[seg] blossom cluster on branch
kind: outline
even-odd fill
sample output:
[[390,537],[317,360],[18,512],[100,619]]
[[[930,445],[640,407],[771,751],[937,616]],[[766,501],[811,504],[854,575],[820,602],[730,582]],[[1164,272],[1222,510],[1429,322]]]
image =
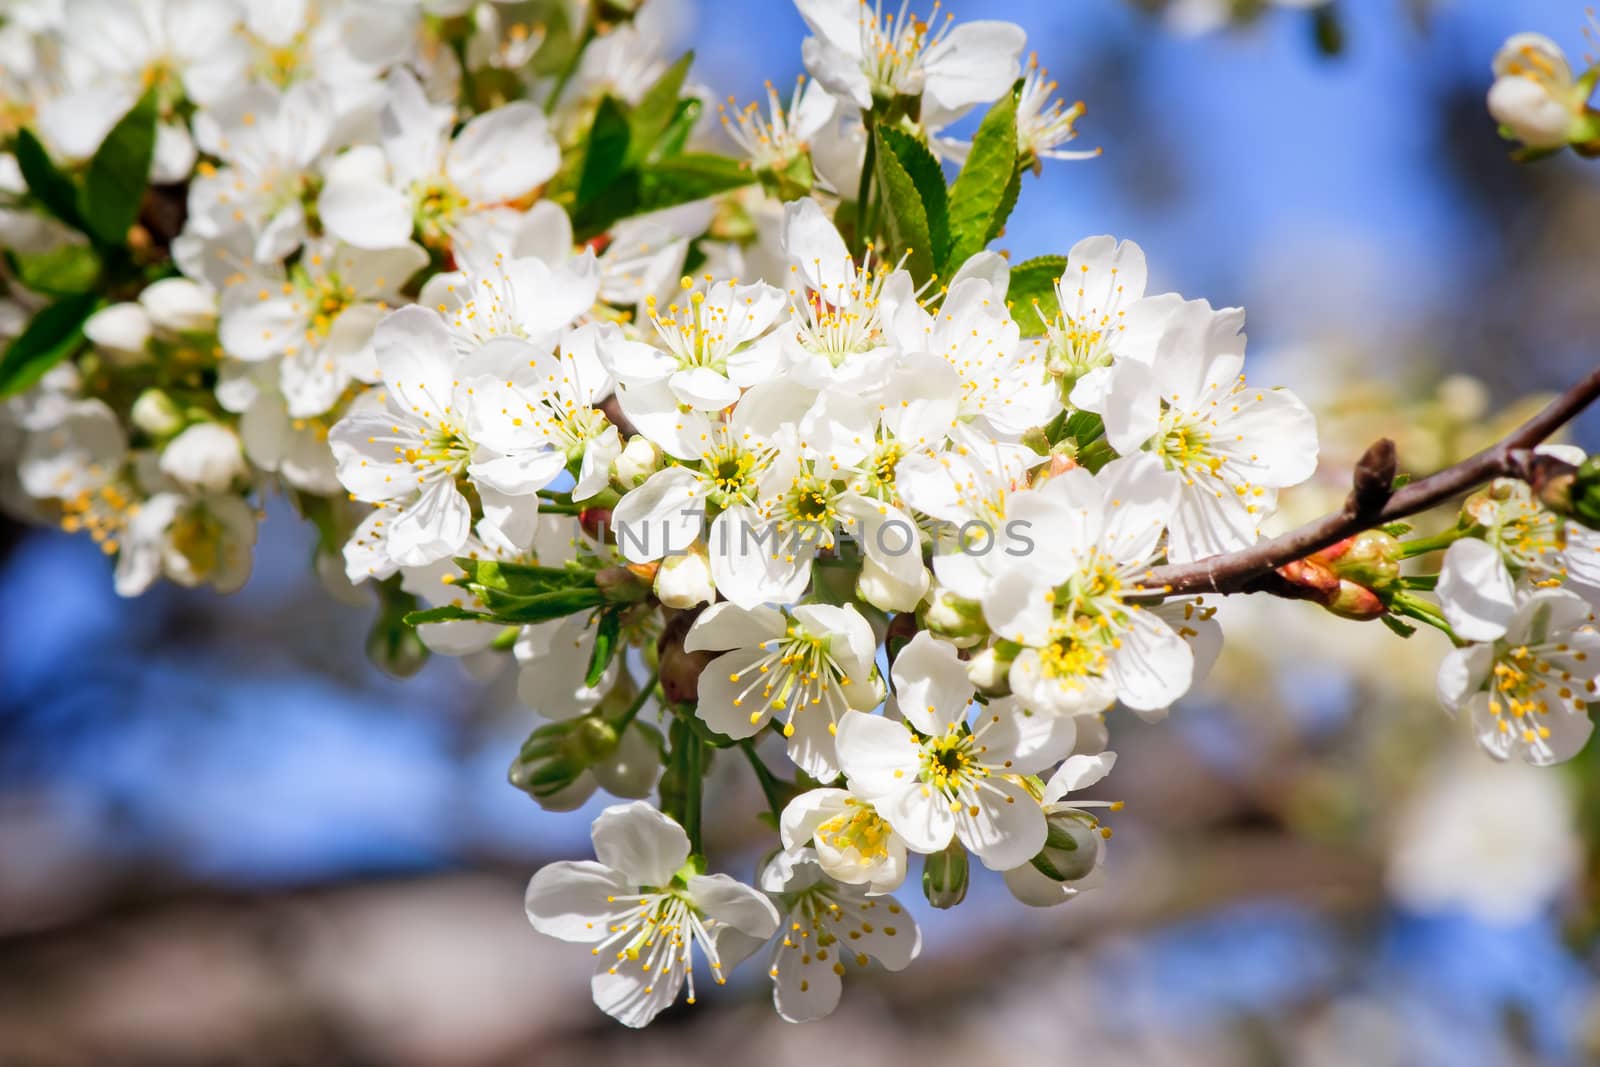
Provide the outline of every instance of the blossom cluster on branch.
[[[595,861],[550,864],[528,886],[527,915],[541,932],[594,945],[596,1003],[625,1024],[643,1025],[687,990],[763,950],[779,1013],[797,1021],[829,1013],[852,966],[906,967],[921,949],[917,926],[894,896],[919,862],[924,896],[937,908],[962,902],[973,856],[1027,905],[1059,905],[1095,883],[1114,805],[1077,796],[1113,769],[1106,716],[1116,705],[1155,720],[1205,676],[1223,637],[1200,591],[1273,593],[1410,634],[1420,622],[1450,638],[1438,693],[1472,719],[1488,752],[1549,764],[1586,740],[1600,649],[1590,607],[1600,582],[1600,473],[1592,459],[1540,442],[1600,389],[1595,382],[1534,439],[1412,510],[1476,488],[1448,530],[1421,536],[1380,512],[1404,494],[1392,449],[1370,453],[1337,536],[1265,541],[1280,491],[1309,479],[1319,459],[1315,419],[1293,392],[1247,380],[1243,311],[1151,290],[1142,249],[1101,235],[1020,264],[995,251],[1030,173],[1097,153],[1070,148],[1084,106],[1062,102],[1016,26],[842,0],[800,0],[808,78],[761,105],[718,107],[672,55],[660,2],[399,0],[237,5],[226,0],[36,0],[7,8],[0,104],[3,275],[0,442],[12,459],[5,500],[24,515],[89,533],[114,560],[117,591],[134,596],[160,578],[232,591],[247,579],[263,497],[280,492],[319,533],[318,572],[343,595],[369,586],[382,606],[368,651],[391,671],[415,670],[428,650],[518,669],[518,694],[542,720],[512,761],[510,781],[552,811],[577,808],[600,790],[624,800],[594,821]],[[752,884],[708,872],[702,827],[712,764],[749,764],[775,838]],[[1554,85],[1542,50],[1516,44],[1498,73]],[[1497,114],[1528,94],[1496,87]],[[951,132],[982,109],[969,140]]]

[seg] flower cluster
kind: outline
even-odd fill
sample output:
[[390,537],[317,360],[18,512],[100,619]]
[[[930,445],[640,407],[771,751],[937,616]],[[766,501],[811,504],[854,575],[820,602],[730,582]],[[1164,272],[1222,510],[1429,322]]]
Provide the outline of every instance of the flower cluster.
[[[417,665],[405,637],[478,664],[517,663],[519,696],[542,720],[512,762],[509,780],[550,810],[573,810],[601,790],[626,800],[594,821],[595,861],[548,865],[528,886],[527,915],[541,932],[594,946],[596,1004],[626,1024],[643,1025],[694,985],[698,955],[715,983],[763,946],[778,1012],[795,1021],[827,1015],[851,966],[906,967],[921,950],[918,928],[894,896],[920,862],[924,896],[938,908],[963,900],[973,855],[1028,906],[1058,905],[1092,884],[1104,857],[1103,802],[1076,797],[1112,770],[1106,715],[1116,706],[1156,719],[1204,677],[1222,642],[1211,608],[1156,581],[1156,568],[1210,561],[1262,542],[1282,491],[1309,479],[1319,460],[1315,420],[1293,392],[1247,381],[1243,311],[1153,290],[1141,248],[1102,236],[1018,265],[993,250],[1026,175],[1065,158],[1083,105],[1065,106],[1011,23],[924,18],[846,0],[800,0],[808,80],[711,124],[685,61],[659,55],[661,8],[615,0],[541,5],[537,28],[488,0],[351,0],[310,5],[64,0],[7,20],[0,113],[8,143],[0,240],[7,253],[0,443],[16,456],[9,500],[31,515],[90,532],[116,561],[117,590],[136,594],[158,577],[232,590],[246,580],[263,497],[278,490],[319,530],[326,581],[375,588],[384,610],[370,648],[393,670]],[[1280,579],[1341,615],[1434,623],[1464,644],[1446,659],[1439,692],[1472,716],[1492,753],[1559,760],[1584,740],[1600,645],[1584,598],[1557,585],[1600,585],[1599,540],[1521,482],[1494,483],[1446,540],[1373,531],[1282,569]],[[748,760],[778,836],[750,884],[707,871],[701,816],[712,762]],[[1402,575],[1399,560],[1449,547],[1441,576]],[[983,107],[970,142],[948,136],[951,124]]]

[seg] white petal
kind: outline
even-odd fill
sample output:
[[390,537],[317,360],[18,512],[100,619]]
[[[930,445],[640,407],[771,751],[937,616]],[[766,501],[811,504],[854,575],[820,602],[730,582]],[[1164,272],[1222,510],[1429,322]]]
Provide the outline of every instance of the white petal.
[[1446,552],[1436,590],[1443,613],[1457,636],[1467,641],[1492,641],[1503,635],[1515,611],[1515,592],[1512,578],[1497,549],[1482,540],[1467,538],[1454,542]]
[[854,790],[865,797],[874,798],[886,796],[914,786],[920,759],[920,747],[902,723],[856,711],[849,711],[840,718],[836,740],[839,761]]
[[1122,636],[1121,647],[1114,651],[1108,670],[1109,676],[1116,686],[1118,698],[1134,711],[1155,711],[1166,708],[1189,690],[1193,673],[1193,654],[1187,644],[1160,618],[1145,610],[1133,609],[1129,613],[1129,626]]
[[1058,802],[1071,793],[1087,788],[1104,778],[1114,766],[1116,755],[1112,751],[1095,755],[1079,754],[1068,757],[1046,783],[1044,793],[1046,803]]
[[492,203],[517,199],[552,177],[560,165],[560,150],[550,132],[548,121],[540,109],[527,101],[517,101],[479,115],[466,124],[449,151],[446,167],[449,177],[475,202]]
[[882,816],[889,822],[911,850],[925,854],[935,853],[948,846],[956,832],[956,816],[949,800],[918,782],[911,786],[879,799],[874,803]]
[[547,864],[534,875],[525,893],[525,910],[532,925],[542,933],[567,941],[593,943],[609,937],[614,916],[626,908],[607,899],[636,891],[618,871],[595,861],[564,861]]
[[735,648],[750,648],[767,639],[783,637],[787,624],[782,613],[774,609],[762,606],[746,609],[731,603],[718,603],[710,606],[696,618],[684,640],[685,651],[720,651]]
[[[710,918],[739,930],[753,938],[764,940],[772,936],[780,922],[778,914],[766,895],[724,874],[697,875],[688,879],[687,888],[692,899]],[[729,969],[740,961],[723,959],[724,967]]]
[[410,201],[406,194],[384,181],[353,179],[328,182],[319,197],[318,210],[327,232],[353,247],[367,249],[390,248],[403,245],[413,232],[413,215]]
[[1493,647],[1484,643],[1448,651],[1440,665],[1436,681],[1436,692],[1441,708],[1452,713],[1460,712],[1472,694],[1478,691],[1487,677],[1494,661]]
[[993,701],[981,710],[973,728],[983,747],[981,758],[984,765],[1012,774],[1035,774],[1056,763],[1072,750],[1077,734],[1075,717],[1028,710],[1013,698],[1001,698]]
[[688,859],[690,852],[690,841],[681,826],[647,802],[636,801],[606,808],[595,820],[591,834],[597,858],[600,863],[619,872],[631,885],[662,887],[667,885]]
[[1043,848],[1048,833],[1043,811],[1026,789],[1009,779],[991,778],[981,783],[974,798],[968,803],[958,803],[954,816],[956,836],[991,870],[1003,871],[1027,862]]
[[699,536],[704,520],[704,502],[700,499],[698,477],[683,467],[670,467],[655,473],[643,484],[625,495],[613,510],[612,520],[619,548],[627,559],[637,563],[648,562],[669,554],[686,551]]
[[919,631],[896,658],[891,673],[901,714],[923,733],[932,736],[943,735],[953,725],[963,720],[973,697],[973,688],[956,648],[927,631]]

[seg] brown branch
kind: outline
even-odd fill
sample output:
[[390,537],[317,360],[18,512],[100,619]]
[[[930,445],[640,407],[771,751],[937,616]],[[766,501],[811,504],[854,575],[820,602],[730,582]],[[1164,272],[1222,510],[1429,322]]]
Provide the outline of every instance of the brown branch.
[[1155,568],[1142,585],[1166,595],[1212,593],[1271,592],[1276,568],[1305,558],[1357,533],[1426,511],[1494,479],[1509,476],[1538,486],[1568,465],[1534,453],[1535,448],[1600,397],[1600,368],[1595,369],[1503,440],[1450,467],[1390,492],[1397,463],[1393,443],[1385,438],[1368,449],[1356,467],[1354,488],[1341,510],[1243,550],[1182,564],[1172,564]]

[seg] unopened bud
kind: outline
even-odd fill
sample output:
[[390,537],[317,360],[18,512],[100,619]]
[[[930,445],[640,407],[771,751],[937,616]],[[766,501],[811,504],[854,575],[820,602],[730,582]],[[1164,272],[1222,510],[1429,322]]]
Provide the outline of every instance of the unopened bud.
[[596,584],[607,600],[616,603],[635,603],[649,596],[657,568],[655,563],[641,565],[623,565],[607,567],[597,572],[595,576]]
[[381,617],[369,633],[366,645],[366,654],[371,662],[385,672],[398,678],[408,678],[418,673],[428,660],[430,653],[414,628],[403,624],[396,618]]
[[[854,592],[860,599],[883,612],[912,612],[921,601],[926,592],[931,579],[926,567],[919,568],[916,580],[906,581],[881,566],[870,557],[863,557],[860,573],[855,576]],[[847,598],[842,603],[849,603],[851,599]]]
[[579,523],[583,533],[594,540],[608,543],[612,542],[611,531],[612,510],[608,508],[587,508],[579,513]]
[[1488,94],[1488,108],[1505,134],[1536,150],[1555,150],[1572,143],[1592,140],[1596,135],[1596,117],[1585,106],[1595,84],[1589,78],[1575,79],[1562,49],[1546,36],[1533,33],[1518,33],[1506,41],[1493,61],[1495,80]]
[[1010,694],[1009,674],[1013,659],[992,646],[975,654],[967,661],[968,679],[976,690],[989,697],[998,697]]
[[614,486],[621,492],[625,493],[639,486],[661,468],[663,456],[661,449],[643,436],[634,436],[612,463],[612,479]]
[[1536,457],[1531,486],[1539,501],[1551,511],[1591,528],[1600,528],[1600,456],[1590,456],[1575,468],[1562,463],[1553,457]]
[[953,840],[943,851],[925,856],[922,882],[924,894],[929,904],[938,909],[948,909],[960,904],[965,897],[968,885],[968,858],[965,850],[959,841]]
[[981,603],[958,597],[947,591],[942,590],[933,597],[922,611],[922,627],[950,640],[958,647],[969,647],[986,637],[989,629],[983,619]]
[[709,560],[703,547],[697,544],[684,553],[664,558],[656,570],[653,587],[656,596],[664,606],[680,610],[693,608],[713,601],[718,593],[712,575]]
[[149,357],[147,346],[153,329],[149,313],[138,303],[121,303],[108,306],[92,315],[84,322],[83,333],[114,365],[127,366],[146,361]]
[[671,614],[657,642],[659,670],[659,685],[670,703],[692,703],[698,701],[698,681],[706,666],[717,654],[709,652],[689,652],[684,649],[683,642],[699,611],[685,611]]
[[214,329],[217,319],[217,298],[209,289],[185,278],[175,277],[155,282],[140,294],[139,301],[148,314],[151,322],[157,329],[175,333],[201,333]]
[[131,420],[136,427],[151,437],[157,439],[165,439],[179,432],[184,427],[184,419],[181,410],[168,394],[161,390],[152,388],[141,393],[134,402],[131,412]]
[[1068,810],[1050,814],[1047,818],[1047,839],[1044,848],[1031,861],[1033,867],[1056,882],[1072,882],[1087,876],[1094,868],[1099,860],[1103,837],[1099,828],[1091,817],[1080,811]]
[[1600,529],[1600,457],[1591,456],[1578,468],[1569,491],[1570,505],[1566,515],[1590,529]]
[[161,452],[159,464],[162,473],[189,487],[214,493],[225,492],[236,483],[248,479],[250,471],[239,437],[232,429],[215,422],[201,422],[190,426],[169,442]]
[[1379,618],[1388,611],[1382,599],[1369,588],[1350,581],[1341,580],[1336,595],[1330,600],[1324,602],[1324,607],[1332,613],[1341,617],[1359,621],[1366,621]]
[[1339,542],[1312,557],[1338,578],[1363,586],[1380,593],[1393,589],[1400,579],[1400,563],[1404,550],[1396,538],[1381,530],[1369,530]]
[[620,739],[617,729],[598,714],[591,714],[576,719],[548,724],[532,731],[508,769],[508,782],[543,803],[572,786],[583,773],[596,763],[609,757],[617,749]]

